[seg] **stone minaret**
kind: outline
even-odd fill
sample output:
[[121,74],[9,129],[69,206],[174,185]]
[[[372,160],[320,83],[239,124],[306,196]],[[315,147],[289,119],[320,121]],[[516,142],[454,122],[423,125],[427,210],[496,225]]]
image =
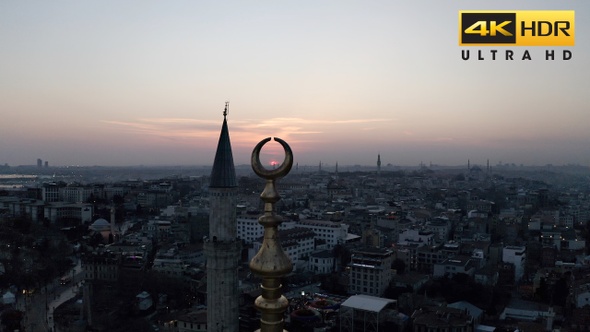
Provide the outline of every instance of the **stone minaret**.
[[238,270],[241,247],[241,243],[237,238],[236,204],[237,184],[229,134],[227,123],[228,103],[226,103],[223,123],[212,170],[209,191],[210,212],[209,221],[209,235],[204,244],[204,249],[207,260],[207,323],[209,332],[239,332],[239,307]]
[[381,161],[380,154],[378,154],[377,165],[377,172],[379,176],[381,173]]

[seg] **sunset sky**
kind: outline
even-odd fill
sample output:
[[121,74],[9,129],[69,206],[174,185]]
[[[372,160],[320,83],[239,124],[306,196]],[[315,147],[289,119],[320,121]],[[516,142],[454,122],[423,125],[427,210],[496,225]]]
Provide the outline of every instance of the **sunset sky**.
[[[40,158],[52,165],[211,165],[223,117],[224,102],[230,101],[229,127],[236,164],[247,164],[253,147],[263,138],[276,135],[289,143],[299,164],[374,165],[379,154],[384,165],[416,165],[422,162],[442,165],[479,164],[504,162],[533,165],[577,163],[590,166],[590,1],[532,0],[300,1],[1,1],[0,9],[0,164],[30,165]],[[574,53],[570,61],[559,60],[563,48],[555,47],[557,61],[545,61],[545,47],[497,47],[501,60],[461,60],[461,49],[489,51],[490,47],[459,47],[458,42],[458,11],[482,9],[576,10],[576,46],[566,48]],[[503,61],[504,49],[513,49],[517,59],[528,48],[533,61]],[[264,150],[269,159],[283,157],[278,144],[269,144]]]

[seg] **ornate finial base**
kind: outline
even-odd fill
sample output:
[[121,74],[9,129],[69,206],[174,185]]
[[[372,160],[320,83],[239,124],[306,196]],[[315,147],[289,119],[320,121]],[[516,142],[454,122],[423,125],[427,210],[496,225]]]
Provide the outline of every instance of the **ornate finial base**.
[[262,148],[272,138],[266,138],[256,145],[252,153],[251,161],[254,172],[262,178],[266,179],[265,188],[260,197],[265,202],[264,215],[259,218],[259,222],[264,228],[264,239],[260,250],[250,262],[250,268],[252,272],[262,277],[262,294],[255,301],[255,306],[261,313],[261,332],[283,332],[284,321],[283,317],[288,305],[288,301],[281,293],[281,278],[291,272],[293,268],[292,262],[283,250],[278,238],[278,227],[283,219],[274,213],[274,204],[281,199],[275,187],[275,180],[287,175],[292,167],[293,159],[292,152],[288,144],[279,138],[274,139],[283,146],[285,153],[285,160],[278,169],[266,170],[260,163],[260,152]]

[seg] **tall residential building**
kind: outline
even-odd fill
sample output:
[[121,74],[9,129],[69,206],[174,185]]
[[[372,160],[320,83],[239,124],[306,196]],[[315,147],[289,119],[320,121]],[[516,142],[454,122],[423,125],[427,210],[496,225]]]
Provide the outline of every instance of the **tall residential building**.
[[392,264],[394,260],[394,252],[387,249],[377,248],[366,248],[353,250],[349,266],[350,270],[349,277],[349,293],[356,294],[363,294],[375,296],[381,296],[389,285],[393,277],[394,273],[392,269]]
[[238,332],[239,328],[239,310],[238,271],[241,243],[237,238],[236,206],[237,202],[237,185],[227,121],[228,102],[226,104],[223,123],[212,170],[209,191],[210,210],[209,221],[209,235],[204,245],[204,249],[207,260],[207,324],[209,332],[219,332],[223,331]]

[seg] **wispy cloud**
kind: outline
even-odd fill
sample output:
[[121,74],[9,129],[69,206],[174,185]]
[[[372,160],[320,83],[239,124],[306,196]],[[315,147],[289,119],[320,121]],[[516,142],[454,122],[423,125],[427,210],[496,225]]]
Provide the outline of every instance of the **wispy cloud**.
[[390,122],[395,120],[389,119],[378,118],[368,119],[348,119],[344,120],[332,119],[323,119],[319,120],[315,119],[291,118],[271,118],[273,119],[263,120],[256,123],[250,124],[255,127],[271,127],[284,125],[288,124],[291,125],[295,124],[302,125],[307,125],[311,126],[320,125],[353,124],[371,123],[380,122]]
[[438,137],[433,139],[434,142],[449,142],[454,141],[454,138],[448,137]]
[[189,138],[208,137],[214,132],[219,131],[219,124],[212,121],[207,121],[191,119],[175,118],[142,118],[135,121],[124,121],[102,120],[103,123],[124,131],[146,135],[155,136],[163,138],[172,138],[176,139]]
[[[394,120],[381,118],[367,119],[319,120],[283,117],[260,120],[239,120],[231,121],[230,133],[238,146],[242,142],[248,146],[257,141],[262,137],[275,136],[288,139],[292,142],[309,143],[319,140],[313,139],[310,135],[318,135],[343,130],[342,126],[373,123],[390,122]],[[141,118],[133,121],[102,120],[106,124],[130,132],[174,139],[185,139],[210,137],[216,137],[221,124],[217,121],[183,118]],[[375,128],[364,128],[364,130],[371,130]]]

